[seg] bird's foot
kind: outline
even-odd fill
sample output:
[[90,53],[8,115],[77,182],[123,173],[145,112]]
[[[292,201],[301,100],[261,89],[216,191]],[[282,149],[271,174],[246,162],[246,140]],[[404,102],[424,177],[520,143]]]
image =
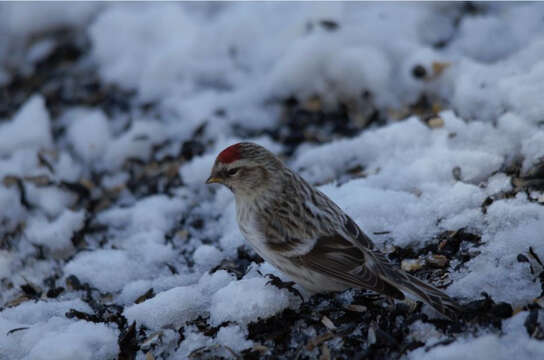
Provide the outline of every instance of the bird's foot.
[[292,281],[287,281],[287,282],[282,280],[277,276],[269,273],[264,275],[263,274],[259,272],[262,276],[267,277],[270,279],[267,283],[267,285],[272,285],[280,289],[285,289],[292,294],[296,296],[300,297],[301,301],[304,302],[304,298],[302,295],[294,286],[296,283]]

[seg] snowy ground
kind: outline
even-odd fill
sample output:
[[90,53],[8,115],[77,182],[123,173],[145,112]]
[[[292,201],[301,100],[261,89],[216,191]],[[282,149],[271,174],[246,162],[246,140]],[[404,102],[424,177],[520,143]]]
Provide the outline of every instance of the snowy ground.
[[[0,3],[0,341],[0,359],[78,359],[294,358],[511,359],[544,359],[544,179],[544,4],[384,3],[186,3],[137,4],[93,3],[62,4]],[[245,138],[267,146],[345,209],[394,261],[467,304],[467,316],[456,323],[442,319],[426,307],[410,308],[358,290],[301,300],[290,281],[247,249],[235,223],[233,198],[226,188],[203,185],[216,154],[224,147]]]

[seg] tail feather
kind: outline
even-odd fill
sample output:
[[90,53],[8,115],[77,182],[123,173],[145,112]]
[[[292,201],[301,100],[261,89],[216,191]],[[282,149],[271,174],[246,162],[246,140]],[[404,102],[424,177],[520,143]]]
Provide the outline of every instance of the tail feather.
[[401,290],[413,295],[434,308],[439,312],[451,319],[456,319],[462,311],[461,306],[457,304],[457,302],[443,292],[411,275],[400,271],[396,271],[398,275],[395,280],[395,285]]
[[462,312],[462,307],[454,300],[446,294],[436,288],[401,270],[396,268],[386,261],[384,261],[374,254],[375,258],[383,261],[376,261],[374,269],[381,279],[405,293],[411,294],[432,307],[442,314],[451,319],[457,319]]

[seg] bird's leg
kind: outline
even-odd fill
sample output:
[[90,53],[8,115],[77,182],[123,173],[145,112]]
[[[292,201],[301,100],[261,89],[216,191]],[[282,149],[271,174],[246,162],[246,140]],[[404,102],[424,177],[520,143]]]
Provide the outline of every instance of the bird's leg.
[[267,283],[267,285],[272,285],[280,289],[285,289],[292,294],[296,296],[300,297],[301,301],[304,302],[304,299],[302,295],[294,286],[296,283],[292,281],[285,282],[275,275],[270,273],[263,275],[260,271],[256,271],[262,276],[267,277],[270,279]]

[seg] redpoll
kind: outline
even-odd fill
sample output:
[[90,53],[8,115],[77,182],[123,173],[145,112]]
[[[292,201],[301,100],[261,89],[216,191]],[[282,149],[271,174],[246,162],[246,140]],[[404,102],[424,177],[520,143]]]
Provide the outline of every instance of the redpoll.
[[264,148],[253,143],[243,142],[228,147],[218,155],[207,183],[219,183],[228,187],[234,194],[239,228],[246,239],[260,256],[286,274],[309,292],[341,291],[350,288],[357,288],[371,290],[399,299],[404,299],[406,294],[413,295],[448,317],[454,317],[460,307],[446,294],[394,266],[350,217],[325,195],[308,184],[302,177],[285,166],[281,160]]

